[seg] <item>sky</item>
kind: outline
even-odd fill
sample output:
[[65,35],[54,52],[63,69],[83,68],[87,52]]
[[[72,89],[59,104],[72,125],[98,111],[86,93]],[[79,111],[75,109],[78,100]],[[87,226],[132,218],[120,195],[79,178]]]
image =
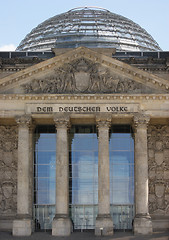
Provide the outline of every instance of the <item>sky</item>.
[[114,13],[121,15],[130,19],[141,26],[143,28],[158,42],[163,51],[169,51],[169,0],[80,0],[82,1],[76,0],[1,0],[0,3],[0,51],[14,51],[19,44],[31,30],[41,23],[49,18],[61,13],[65,12],[73,8],[84,6],[95,6],[104,8]]

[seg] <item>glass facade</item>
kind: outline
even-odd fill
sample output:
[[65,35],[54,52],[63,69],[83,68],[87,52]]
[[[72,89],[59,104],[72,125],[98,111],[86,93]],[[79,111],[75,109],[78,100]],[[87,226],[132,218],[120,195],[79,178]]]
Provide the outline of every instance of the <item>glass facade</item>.
[[55,197],[56,193],[55,184],[56,180],[55,176],[56,168],[56,137],[55,126],[38,126],[35,131],[34,138],[35,145],[34,158],[34,207],[33,211],[35,223],[35,230],[51,229],[52,223],[53,218],[55,214]]
[[72,126],[70,134],[70,167],[71,171],[70,172],[70,209],[72,221],[73,221],[74,229],[94,229],[97,212],[98,194],[98,142],[95,125],[89,126]]
[[[74,230],[91,229],[95,229],[95,221],[98,210],[98,137],[95,125],[73,125],[70,130],[69,135],[69,204],[70,214],[73,224]],[[130,126],[126,125],[115,125],[111,127],[110,136],[110,193],[111,213],[113,220],[115,229],[132,229],[132,221],[134,214],[134,143]],[[41,230],[52,229],[52,221],[55,214],[55,194],[56,180],[55,176],[56,164],[56,135],[55,126],[38,126],[35,131],[34,139],[35,137],[34,184],[34,217],[36,230],[43,229]]]
[[110,195],[111,213],[113,220],[114,225],[114,229],[132,229],[132,220],[134,217],[134,140],[132,136],[132,128],[128,125],[115,125],[111,127],[110,140],[109,152],[110,156]]

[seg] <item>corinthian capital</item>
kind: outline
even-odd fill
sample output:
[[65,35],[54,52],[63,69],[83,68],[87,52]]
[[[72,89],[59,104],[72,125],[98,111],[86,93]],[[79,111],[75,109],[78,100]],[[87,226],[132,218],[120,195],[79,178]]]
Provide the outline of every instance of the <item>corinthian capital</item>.
[[31,121],[32,120],[30,115],[23,115],[19,116],[16,116],[15,119],[16,123],[20,126],[24,127],[27,126],[25,127],[30,127]]
[[96,115],[96,123],[98,128],[103,127],[105,128],[109,128],[111,126],[112,116],[109,114],[100,114]]
[[143,114],[139,113],[135,115],[134,116],[133,120],[134,126],[135,128],[140,127],[147,127],[150,120],[150,116]]
[[62,114],[55,114],[53,118],[55,123],[56,128],[59,128],[57,127],[62,128],[66,128],[70,127],[70,116],[65,114],[64,115]]

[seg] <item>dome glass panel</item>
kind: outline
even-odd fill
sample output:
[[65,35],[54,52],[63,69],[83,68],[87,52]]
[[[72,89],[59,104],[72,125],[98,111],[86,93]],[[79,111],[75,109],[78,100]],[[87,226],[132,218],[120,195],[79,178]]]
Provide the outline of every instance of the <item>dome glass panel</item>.
[[156,41],[146,31],[137,24],[130,20],[124,17],[113,13],[105,9],[93,7],[82,7],[73,9],[65,13],[60,14],[48,19],[40,24],[35,28],[23,39],[19,45],[16,50],[19,51],[51,51],[52,48],[74,48],[78,47],[83,46],[91,48],[115,48],[119,51],[160,51],[161,49]]

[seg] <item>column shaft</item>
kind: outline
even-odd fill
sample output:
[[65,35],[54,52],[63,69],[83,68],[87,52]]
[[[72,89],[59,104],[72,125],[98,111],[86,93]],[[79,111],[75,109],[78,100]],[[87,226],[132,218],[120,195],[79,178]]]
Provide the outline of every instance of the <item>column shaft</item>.
[[13,223],[13,235],[20,236],[26,236],[31,235],[32,229],[32,223],[30,213],[29,201],[30,199],[30,186],[29,182],[30,174],[30,163],[29,159],[30,155],[29,150],[30,152],[29,135],[29,125],[31,120],[30,116],[23,116],[21,117],[17,117],[16,120],[18,124],[18,160],[17,181],[17,218]]
[[148,169],[147,150],[147,140],[146,142],[147,136],[147,128],[142,126],[138,126],[137,128],[137,132],[135,135],[135,177],[136,175],[135,182],[136,202],[136,215],[139,214],[145,214],[145,216],[148,212]]
[[134,117],[135,129],[135,208],[136,214],[134,222],[134,233],[137,234],[151,234],[152,232],[152,224],[151,219],[149,215],[148,204],[148,163],[147,142],[147,125],[149,121],[149,116],[138,115]]
[[70,235],[72,229],[72,225],[69,216],[69,165],[68,144],[68,136],[67,132],[69,121],[69,117],[63,116],[65,117],[55,116],[54,119],[56,126],[57,131],[56,152],[56,214],[52,224],[52,235],[57,236],[66,236]]
[[98,213],[99,215],[110,214],[110,192],[109,173],[109,129],[106,125],[106,127],[101,127],[99,126],[98,132],[99,136],[99,140],[98,159],[98,204]]
[[68,198],[69,194],[68,189],[69,168],[68,155],[68,146],[67,127],[65,126],[58,126],[57,129],[57,136],[56,159],[56,215],[68,215]]
[[110,189],[109,168],[109,129],[111,121],[111,117],[105,117],[103,118],[97,117],[98,131],[99,146],[98,153],[98,215],[96,219],[95,232],[96,235],[113,235],[113,222],[110,213]]

